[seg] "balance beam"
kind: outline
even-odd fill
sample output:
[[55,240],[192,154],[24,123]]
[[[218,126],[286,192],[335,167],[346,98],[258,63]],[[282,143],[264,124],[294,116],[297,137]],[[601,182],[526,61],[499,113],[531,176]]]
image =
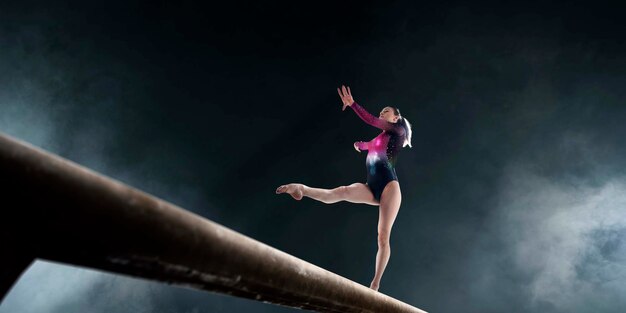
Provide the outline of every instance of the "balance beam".
[[422,313],[423,311],[243,235],[165,201],[14,138],[0,133],[0,187],[3,193],[0,217],[0,236],[5,244],[0,273],[0,299],[1,301],[25,269],[37,258],[220,293],[296,308],[322,312]]

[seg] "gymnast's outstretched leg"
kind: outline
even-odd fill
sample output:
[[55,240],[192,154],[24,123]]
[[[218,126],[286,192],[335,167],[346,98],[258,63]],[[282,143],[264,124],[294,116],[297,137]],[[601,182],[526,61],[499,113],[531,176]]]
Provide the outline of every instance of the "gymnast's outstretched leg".
[[341,201],[346,201],[354,203],[360,203],[372,205],[378,205],[379,203],[374,197],[367,185],[360,183],[356,183],[346,186],[342,186],[332,189],[314,188],[301,184],[291,183],[293,184],[282,185],[276,189],[276,194],[287,193],[297,200],[301,200],[305,196],[327,204],[335,203]]
[[374,290],[378,290],[380,285],[381,278],[389,260],[391,252],[390,245],[390,235],[392,227],[399,210],[401,202],[401,195],[399,183],[395,180],[389,182],[385,187],[381,195],[379,211],[378,236],[378,251],[376,257],[375,275],[371,283],[370,288]]

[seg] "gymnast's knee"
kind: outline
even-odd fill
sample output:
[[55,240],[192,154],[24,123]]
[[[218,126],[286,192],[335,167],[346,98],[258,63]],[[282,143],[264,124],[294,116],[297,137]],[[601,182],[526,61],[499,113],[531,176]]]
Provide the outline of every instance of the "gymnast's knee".
[[378,236],[378,244],[380,248],[384,248],[389,247],[390,235],[391,234],[387,231],[379,231]]
[[339,197],[341,199],[346,199],[349,193],[349,190],[347,186],[340,186],[334,189],[335,195]]

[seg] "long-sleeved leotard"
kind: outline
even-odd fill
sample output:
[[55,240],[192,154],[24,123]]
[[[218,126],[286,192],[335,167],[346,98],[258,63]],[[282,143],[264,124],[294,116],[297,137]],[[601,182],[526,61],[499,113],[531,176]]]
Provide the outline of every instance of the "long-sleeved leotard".
[[369,142],[357,142],[356,145],[359,150],[368,150],[366,161],[367,177],[367,184],[374,196],[376,200],[380,201],[381,194],[387,183],[393,180],[398,180],[395,170],[395,163],[399,152],[403,145],[405,138],[405,128],[396,123],[391,123],[383,119],[378,118],[369,113],[355,102],[350,106],[361,119],[368,124],[384,131]]

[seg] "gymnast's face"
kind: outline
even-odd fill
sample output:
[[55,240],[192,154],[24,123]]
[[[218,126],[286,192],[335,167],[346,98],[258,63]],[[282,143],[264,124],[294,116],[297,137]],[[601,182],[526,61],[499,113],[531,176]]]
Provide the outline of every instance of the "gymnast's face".
[[399,117],[400,116],[395,115],[394,110],[390,107],[386,107],[380,112],[379,117],[380,118],[392,123],[396,123]]

